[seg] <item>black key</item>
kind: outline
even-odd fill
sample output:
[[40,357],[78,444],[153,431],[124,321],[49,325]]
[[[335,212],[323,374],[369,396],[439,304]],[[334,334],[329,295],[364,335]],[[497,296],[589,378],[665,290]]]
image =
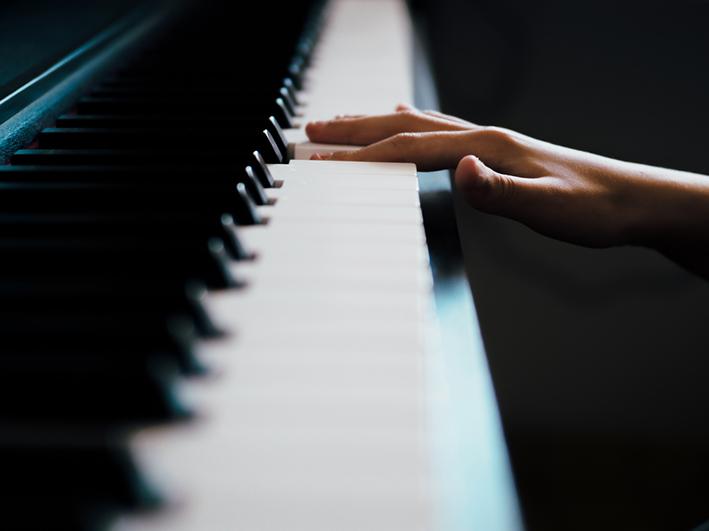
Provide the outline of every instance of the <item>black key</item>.
[[181,98],[161,98],[158,94],[154,96],[140,97],[114,97],[110,98],[84,97],[77,102],[76,109],[79,114],[155,115],[188,116],[212,116],[216,114],[237,118],[241,116],[252,116],[265,118],[279,109],[275,99],[262,100],[262,101],[214,98],[189,99]]
[[223,242],[228,253],[234,259],[244,258],[243,249],[238,239],[232,217],[228,214],[207,216],[198,214],[185,214],[163,215],[153,212],[128,215],[119,213],[107,214],[51,214],[47,215],[27,214],[0,214],[0,238],[15,238],[34,237],[85,238],[114,237],[132,238],[175,239],[205,242],[210,238],[217,238]]
[[[0,354],[0,426],[12,422],[40,422],[59,426],[76,424],[101,426],[138,424],[183,419],[190,416],[190,411],[180,402],[175,390],[177,370],[164,360],[131,356],[132,350],[126,349],[122,358],[119,353],[106,357],[105,352],[77,354],[47,347],[44,357],[35,352],[3,350]],[[107,342],[113,338],[102,338]]]
[[242,200],[239,205],[241,210],[239,218],[244,220],[244,224],[249,225],[253,225],[262,223],[262,220],[243,183],[239,183],[236,188],[238,193]]
[[204,242],[198,241],[116,238],[86,239],[36,238],[0,239],[0,274],[14,276],[32,273],[41,274],[47,267],[51,267],[53,273],[64,275],[109,271],[119,276],[144,275],[148,278],[167,278],[177,281],[198,280],[215,289],[239,286],[228,266],[228,258],[221,242],[214,239]]
[[263,157],[257,149],[256,151],[251,152],[250,163],[257,177],[264,188],[271,188],[275,186],[275,181]]
[[283,79],[283,86],[288,92],[290,96],[291,101],[297,105],[301,104],[297,96],[297,91],[293,82],[290,78],[287,77]]
[[245,174],[247,179],[244,183],[248,191],[250,196],[257,205],[264,205],[269,204],[269,200],[262,185],[251,166],[247,166],[245,169]]
[[282,163],[287,163],[289,160],[288,142],[283,131],[275,117],[271,116],[268,121],[270,126],[266,127],[273,137],[276,144],[283,155]]
[[168,149],[176,151],[199,152],[207,159],[223,150],[228,150],[231,158],[236,157],[241,153],[246,153],[255,148],[260,150],[268,163],[282,163],[285,155],[276,143],[268,129],[256,130],[245,133],[237,130],[203,131],[193,131],[187,132],[176,129],[162,129],[150,130],[146,129],[68,128],[48,128],[40,132],[37,139],[38,147],[45,149],[63,148],[68,149],[122,149],[143,150]]
[[157,128],[153,129],[133,128],[60,128],[56,127],[43,129],[37,137],[39,148],[62,148],[135,149],[149,149],[168,146],[175,148],[197,149],[201,148],[220,149],[228,148],[247,149],[257,141],[259,133],[257,129],[246,133],[241,130],[233,129],[213,130],[184,130],[176,128]]
[[253,224],[253,216],[249,216],[248,206],[243,195],[237,193],[235,187],[225,188],[220,182],[213,185],[205,183],[200,186],[189,183],[178,182],[163,186],[146,186],[134,181],[101,183],[63,181],[57,182],[0,182],[0,210],[9,213],[142,213],[157,212],[162,213],[218,215],[225,213],[231,214],[239,224]]
[[142,475],[129,452],[120,440],[113,441],[107,436],[88,436],[81,433],[68,433],[51,430],[40,430],[18,435],[3,429],[8,434],[0,442],[0,467],[3,471],[2,493],[3,499],[3,527],[7,529],[66,529],[83,530],[103,528],[118,510],[149,510],[161,505],[161,497]]
[[213,322],[204,305],[207,289],[197,282],[185,283],[171,281],[164,279],[127,278],[94,275],[78,277],[73,275],[62,276],[47,270],[45,277],[22,275],[11,277],[5,276],[0,282],[0,306],[14,312],[28,314],[39,310],[51,313],[72,312],[76,314],[90,312],[97,308],[104,310],[109,309],[117,314],[133,315],[150,313],[164,318],[164,322],[157,326],[163,327],[181,316],[189,318],[200,335],[207,337],[218,336],[222,333]]
[[290,92],[288,91],[286,87],[282,87],[279,92],[280,95],[287,109],[292,116],[296,116],[296,103],[292,100]]

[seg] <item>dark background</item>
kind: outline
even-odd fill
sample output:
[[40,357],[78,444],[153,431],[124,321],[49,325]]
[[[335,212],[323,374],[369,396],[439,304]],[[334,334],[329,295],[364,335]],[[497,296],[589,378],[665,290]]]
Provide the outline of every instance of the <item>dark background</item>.
[[[463,209],[459,218],[467,266],[527,523],[531,530],[688,530],[709,517],[709,283],[689,274],[653,251],[636,248],[593,250],[551,240],[513,222]],[[707,122],[709,115],[709,2],[640,3],[587,1],[525,2],[518,0],[432,0],[421,2],[429,26],[434,65],[443,110],[483,124],[505,126],[542,139],[619,158],[709,174]]]
[[[95,36],[113,21],[135,8],[139,4],[139,0],[1,0],[0,5],[0,99],[7,95]],[[150,0],[143,0],[144,5]]]

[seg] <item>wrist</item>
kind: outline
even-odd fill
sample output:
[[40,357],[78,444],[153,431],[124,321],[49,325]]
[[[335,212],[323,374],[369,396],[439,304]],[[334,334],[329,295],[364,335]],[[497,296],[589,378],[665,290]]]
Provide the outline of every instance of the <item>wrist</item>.
[[628,196],[629,200],[628,217],[628,243],[642,245],[660,250],[690,248],[709,245],[709,177],[680,171],[636,165],[629,180],[630,188]]

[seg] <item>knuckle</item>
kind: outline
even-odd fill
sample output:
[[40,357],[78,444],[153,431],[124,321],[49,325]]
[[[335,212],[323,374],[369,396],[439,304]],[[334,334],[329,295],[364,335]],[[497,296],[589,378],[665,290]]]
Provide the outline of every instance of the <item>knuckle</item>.
[[397,117],[398,121],[399,127],[406,128],[412,128],[421,120],[417,112],[411,109],[407,109],[400,112]]
[[417,110],[411,109],[405,109],[399,113],[400,117],[405,120],[410,121],[415,120],[419,118],[419,114]]
[[501,148],[513,148],[516,143],[514,135],[509,131],[503,128],[493,126],[489,126],[483,128],[477,132],[478,136],[491,144]]
[[413,144],[416,140],[418,136],[416,133],[408,132],[404,132],[396,134],[392,138],[392,143],[395,147],[400,148],[404,148],[408,147]]

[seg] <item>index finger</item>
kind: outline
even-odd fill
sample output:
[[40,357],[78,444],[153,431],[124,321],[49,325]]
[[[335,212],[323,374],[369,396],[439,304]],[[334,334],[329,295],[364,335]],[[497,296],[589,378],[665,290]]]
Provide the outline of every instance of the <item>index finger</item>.
[[361,145],[368,145],[403,132],[455,131],[464,129],[464,126],[436,117],[414,112],[396,112],[391,114],[368,116],[346,117],[326,121],[312,122],[306,125],[306,133],[312,142],[323,143]]

